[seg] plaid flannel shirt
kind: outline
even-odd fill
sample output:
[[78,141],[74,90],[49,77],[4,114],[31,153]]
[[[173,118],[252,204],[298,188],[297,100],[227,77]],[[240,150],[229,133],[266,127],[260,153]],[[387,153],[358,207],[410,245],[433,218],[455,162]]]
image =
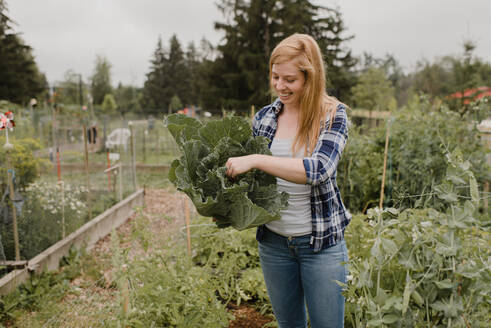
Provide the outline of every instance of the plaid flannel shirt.
[[[351,215],[343,204],[336,181],[337,166],[348,136],[346,107],[340,103],[330,129],[329,115],[326,119],[324,128],[321,130],[319,138],[312,155],[303,159],[308,184],[312,185],[311,192],[312,233],[310,244],[315,253],[326,247],[333,246],[344,238],[344,231],[351,219]],[[270,140],[270,147],[276,131],[278,115],[284,106],[278,98],[276,101],[260,110],[254,117],[252,127],[254,136],[264,136]],[[259,226],[257,232],[257,240],[261,241],[265,226]]]

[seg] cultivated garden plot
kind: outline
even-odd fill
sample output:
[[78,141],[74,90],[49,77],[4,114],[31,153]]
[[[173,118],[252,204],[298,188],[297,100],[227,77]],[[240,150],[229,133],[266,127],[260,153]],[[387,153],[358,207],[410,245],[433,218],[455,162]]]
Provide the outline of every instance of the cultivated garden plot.
[[[0,258],[2,275],[13,269],[13,265],[26,265],[26,261],[71,233],[93,218],[135,191],[139,187],[146,185],[158,186],[162,180],[152,179],[153,171],[164,170],[176,155],[176,148],[166,129],[154,120],[126,120],[104,117],[97,126],[97,136],[85,117],[68,110],[51,115],[49,111],[15,108],[15,126],[9,131],[9,142],[13,147],[7,152],[3,147],[0,153],[0,174],[4,177],[9,176],[14,192],[10,192],[8,179],[3,180],[1,187],[0,218]],[[111,148],[104,148],[104,139],[109,140],[110,133],[116,130],[125,130],[133,132],[133,137],[122,140],[112,140]],[[0,144],[7,144],[6,135],[3,129]]]
[[[487,203],[491,195],[485,188],[491,173],[486,160],[488,149],[484,147],[473,120],[434,105],[422,97],[396,112],[383,124],[367,133],[360,133],[357,127],[351,125],[349,142],[339,165],[338,180],[342,195],[354,216],[345,234],[349,251],[350,280],[344,285],[346,298],[346,327],[485,327],[490,320],[490,295],[487,287],[491,281],[490,219]],[[142,167],[137,176],[139,183],[159,190],[148,190],[146,205],[122,230],[107,238],[89,255],[73,252],[64,260],[65,266],[58,272],[37,277],[14,293],[2,298],[2,323],[22,327],[54,327],[75,326],[88,322],[95,327],[276,327],[259,265],[255,229],[239,230],[214,223],[210,218],[199,216],[188,197],[171,186],[178,174],[184,182],[192,170],[184,171],[174,162],[169,170],[159,169],[143,174]],[[180,158],[181,164],[192,163],[195,152],[166,153],[170,159]],[[73,174],[83,187],[84,171]],[[107,186],[107,175],[103,174],[98,178]],[[185,191],[186,183],[180,182],[176,188]],[[213,170],[220,173],[220,163]],[[234,187],[224,181],[223,187]],[[127,181],[131,189],[132,176]],[[386,128],[390,123],[390,136]]]

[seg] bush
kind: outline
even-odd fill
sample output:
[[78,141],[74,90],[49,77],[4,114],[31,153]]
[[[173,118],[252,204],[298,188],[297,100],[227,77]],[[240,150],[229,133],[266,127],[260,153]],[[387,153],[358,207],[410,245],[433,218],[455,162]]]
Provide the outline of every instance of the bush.
[[[13,145],[13,149],[9,151],[10,162],[12,167],[14,168],[15,176],[15,185],[22,189],[35,180],[39,175],[40,169],[45,165],[47,165],[46,161],[34,157],[33,152],[41,147],[37,141],[30,138],[25,139],[9,140]],[[7,174],[6,150],[2,147],[5,143],[5,138],[0,136],[0,176],[5,178]],[[5,191],[6,185],[6,178],[1,179],[1,189]]]
[[[486,162],[486,153],[490,151],[482,145],[478,131],[470,117],[463,117],[445,107],[433,108],[426,97],[414,98],[407,107],[393,113],[390,123],[390,134],[385,193],[385,206],[404,207],[413,207],[429,200],[420,196],[428,192],[444,178],[447,165],[444,155],[458,147],[465,150],[465,157],[470,161],[470,169],[474,172],[479,183],[489,180],[491,171]],[[363,211],[371,205],[378,203],[382,176],[386,125],[373,130],[371,134],[366,136],[360,134],[356,128],[351,129],[348,143],[339,165],[338,180],[343,199],[350,210],[354,212]],[[432,197],[432,206],[438,206],[442,202]]]

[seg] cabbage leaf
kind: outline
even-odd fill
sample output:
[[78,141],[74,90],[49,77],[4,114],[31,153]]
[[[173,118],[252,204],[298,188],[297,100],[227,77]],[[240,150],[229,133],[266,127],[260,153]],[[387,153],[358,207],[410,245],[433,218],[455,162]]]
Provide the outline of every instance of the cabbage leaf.
[[268,146],[269,140],[264,137],[253,137],[250,125],[244,118],[234,116],[208,122],[204,124],[198,120],[181,114],[171,114],[166,117],[166,125],[181,151],[181,157],[172,162],[168,177],[177,189],[187,194],[195,206],[200,215],[217,218],[216,225],[221,228],[231,226],[239,230],[255,227],[280,218],[280,210],[287,206],[288,193],[277,191],[276,178],[262,171],[254,169],[233,179],[229,178],[225,173],[225,163],[229,157],[243,156],[250,154],[271,154]]

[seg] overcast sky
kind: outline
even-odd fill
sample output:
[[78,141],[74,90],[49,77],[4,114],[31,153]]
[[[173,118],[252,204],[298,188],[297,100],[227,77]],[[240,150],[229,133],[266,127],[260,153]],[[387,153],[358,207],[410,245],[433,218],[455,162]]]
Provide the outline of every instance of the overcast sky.
[[[198,44],[203,37],[215,45],[220,42],[222,35],[213,29],[214,21],[223,21],[223,17],[216,7],[215,0],[7,0],[10,17],[18,24],[15,29],[34,50],[34,55],[41,71],[45,73],[50,83],[61,80],[69,68],[80,74],[86,82],[93,71],[96,54],[103,54],[112,64],[113,84],[121,83],[142,86],[159,36],[163,39],[164,46],[168,45],[169,38],[175,33],[184,48],[191,40]],[[419,59],[426,58],[431,60],[439,56],[461,53],[464,39],[471,39],[477,43],[476,55],[491,62],[491,0],[316,0],[315,3],[339,8],[349,33],[356,37],[347,44],[353,51],[354,55],[360,55],[365,51],[381,57],[388,53],[393,54],[406,70],[411,70]]]

